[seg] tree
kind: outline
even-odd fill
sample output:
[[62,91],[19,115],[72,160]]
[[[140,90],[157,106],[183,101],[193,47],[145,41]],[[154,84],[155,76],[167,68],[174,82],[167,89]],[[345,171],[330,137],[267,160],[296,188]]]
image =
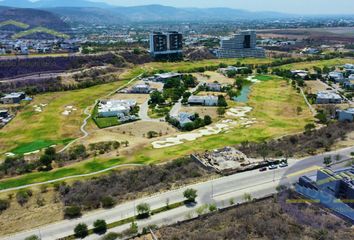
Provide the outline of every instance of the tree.
[[32,191],[30,190],[20,190],[20,191],[16,193],[16,199],[18,203],[22,206],[26,203],[27,203],[29,199],[32,195]]
[[45,167],[45,170],[50,170],[52,169],[51,165],[53,160],[51,156],[49,155],[45,155],[47,154],[41,156],[39,161],[41,165]]
[[94,233],[98,234],[102,234],[106,232],[107,230],[107,224],[105,220],[96,220],[93,225],[94,227],[93,229]]
[[313,123],[309,123],[305,125],[304,130],[305,128],[305,133],[310,133],[312,130],[316,128],[316,127]]
[[138,227],[137,223],[133,221],[130,226],[129,232],[127,233],[132,234],[137,234],[138,232]]
[[186,202],[195,202],[195,200],[197,197],[197,190],[193,189],[187,189],[183,192],[183,196],[186,198]]
[[40,240],[42,239],[38,236],[36,235],[32,235],[30,236],[25,238],[24,240]]
[[76,206],[69,206],[64,209],[64,216],[68,218],[75,218],[81,216],[81,211],[80,207]]
[[103,208],[113,208],[111,207],[115,206],[116,202],[115,199],[110,196],[106,196],[101,199],[101,203]]
[[154,138],[158,136],[158,133],[154,131],[148,131],[147,134],[147,138],[152,139],[150,138]]
[[88,228],[86,224],[82,223],[78,224],[74,229],[75,237],[80,238],[84,238],[88,235],[89,231],[88,233]]
[[326,156],[328,157],[324,157],[324,159],[323,164],[327,166],[331,164],[332,162],[332,160],[330,156]]
[[220,107],[226,107],[227,105],[227,103],[224,96],[223,95],[219,95],[218,97],[218,101],[217,105]]
[[137,209],[139,219],[140,218],[145,218],[149,217],[150,213],[150,208],[149,204],[145,203],[141,203],[136,207]]
[[224,107],[218,107],[217,110],[217,112],[219,116],[223,116],[225,113],[226,112]]
[[211,124],[212,122],[212,120],[210,116],[209,115],[205,115],[204,118],[204,124],[207,125]]

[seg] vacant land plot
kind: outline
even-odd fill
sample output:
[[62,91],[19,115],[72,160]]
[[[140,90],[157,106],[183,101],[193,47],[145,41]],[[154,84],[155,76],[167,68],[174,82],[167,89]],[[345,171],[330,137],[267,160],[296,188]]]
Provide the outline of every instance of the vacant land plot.
[[[15,197],[10,200],[10,208],[7,210],[0,213],[0,231],[1,235],[3,235],[22,231],[27,229],[34,228],[53,222],[58,221],[63,219],[63,212],[62,214],[63,204],[59,200],[57,193],[53,192],[41,193],[38,191],[33,194],[28,203],[24,207],[18,204]],[[7,195],[3,194],[0,199],[5,199]]]
[[196,76],[201,78],[200,80],[208,83],[212,83],[216,81],[222,84],[233,84],[235,83],[235,79],[231,78],[229,78],[220,73],[211,71],[206,71],[205,73],[201,74],[196,74]]
[[182,106],[180,112],[185,112],[193,114],[193,113],[197,113],[202,117],[206,115],[208,115],[213,119],[217,119],[218,117],[217,111],[217,107],[213,107],[197,106]]
[[184,222],[170,226],[163,227],[158,231],[157,235],[166,240],[179,239],[211,240],[212,239],[262,239],[266,240],[271,239],[306,239],[310,240],[321,239],[343,239],[352,238],[354,231],[350,225],[338,217],[333,215],[326,210],[313,204],[301,203],[303,204],[280,203],[283,199],[278,200],[269,198],[258,202],[245,204],[219,212],[206,215],[191,221]]
[[347,63],[354,63],[354,59],[348,58],[347,59],[341,58],[337,58],[333,59],[327,60],[322,60],[306,62],[302,62],[284,65],[279,68],[291,70],[304,69],[311,69],[316,66],[322,68],[326,66],[327,67],[331,67],[336,66],[343,65]]
[[316,94],[321,91],[325,91],[327,87],[326,84],[325,84],[319,80],[313,80],[309,81],[306,81],[306,84],[305,91],[312,94]]

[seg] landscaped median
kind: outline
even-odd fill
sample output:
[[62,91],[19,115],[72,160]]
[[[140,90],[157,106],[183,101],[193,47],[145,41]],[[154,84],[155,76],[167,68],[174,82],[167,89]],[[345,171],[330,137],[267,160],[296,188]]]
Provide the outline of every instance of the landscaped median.
[[[135,216],[130,217],[114,222],[107,224],[107,229],[111,229],[116,227],[131,223],[134,223],[135,221],[143,219],[142,217],[139,217],[139,215],[135,215]],[[149,215],[153,216],[154,215],[171,210],[185,205],[185,203],[183,200],[182,202],[178,202],[171,204],[165,204],[167,205],[159,208],[157,208],[152,210]],[[76,239],[75,233],[71,235],[60,239],[63,240],[69,240]],[[89,229],[88,232],[89,235],[94,234],[94,230],[93,229]]]

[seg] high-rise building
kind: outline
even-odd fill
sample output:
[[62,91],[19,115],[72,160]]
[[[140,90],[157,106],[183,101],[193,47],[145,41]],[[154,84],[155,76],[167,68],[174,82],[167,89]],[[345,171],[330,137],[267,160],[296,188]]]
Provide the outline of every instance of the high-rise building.
[[221,44],[219,49],[216,52],[217,57],[222,58],[236,58],[251,57],[255,57],[260,58],[265,57],[265,53],[264,49],[256,46],[256,31],[246,30],[248,31],[241,31],[229,38],[225,38],[221,40]]
[[150,35],[150,51],[151,55],[155,57],[158,56],[164,56],[182,55],[183,43],[183,38],[182,34],[174,31],[169,32],[165,33],[159,32],[155,32],[151,34]]

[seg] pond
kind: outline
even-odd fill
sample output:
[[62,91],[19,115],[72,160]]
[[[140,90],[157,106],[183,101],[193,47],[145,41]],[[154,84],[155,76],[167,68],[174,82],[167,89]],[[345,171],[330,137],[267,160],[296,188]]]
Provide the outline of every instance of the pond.
[[248,102],[248,98],[251,90],[252,83],[247,84],[243,85],[241,92],[240,90],[240,95],[236,97],[233,98],[234,101],[241,102],[245,103]]

